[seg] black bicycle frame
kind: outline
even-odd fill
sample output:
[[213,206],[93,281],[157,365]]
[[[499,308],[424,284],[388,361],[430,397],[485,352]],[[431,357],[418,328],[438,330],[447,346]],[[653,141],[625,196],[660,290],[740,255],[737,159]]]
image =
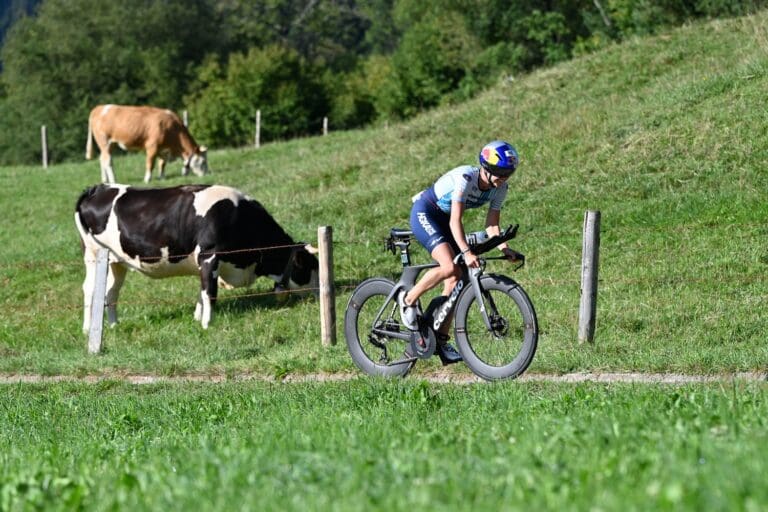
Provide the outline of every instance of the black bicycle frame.
[[[403,265],[403,271],[400,278],[377,313],[374,324],[378,323],[387,306],[392,302],[397,306],[397,295],[402,290],[409,290],[414,286],[419,275],[422,271],[439,266],[436,262],[418,265],[411,265],[409,249],[410,241],[409,237],[410,231],[392,229],[392,234],[386,242],[386,248],[395,254],[399,247],[401,254],[401,261]],[[432,324],[430,328],[437,332],[455,307],[461,293],[467,286],[471,286],[482,315],[483,320],[489,332],[493,330],[485,305],[485,295],[480,284],[480,277],[483,273],[486,259],[503,259],[501,258],[481,258],[479,267],[469,269],[463,266],[464,270],[462,277],[451,292],[445,302],[435,309],[432,315]],[[511,239],[515,237],[518,228],[517,224],[507,228],[503,234],[497,235],[473,248],[479,254],[486,252],[500,243]],[[377,334],[392,337],[406,341],[411,341],[410,333],[401,333],[373,327],[372,331]],[[495,309],[493,302],[490,306]],[[402,238],[395,239],[395,235]]]

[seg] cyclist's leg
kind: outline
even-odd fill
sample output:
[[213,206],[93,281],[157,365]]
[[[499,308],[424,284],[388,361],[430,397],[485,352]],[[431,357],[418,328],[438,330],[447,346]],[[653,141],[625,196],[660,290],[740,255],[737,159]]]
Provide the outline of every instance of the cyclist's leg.
[[[452,309],[443,322],[436,334],[437,340],[436,355],[438,355],[443,365],[448,365],[456,363],[463,360],[459,352],[451,345],[448,342],[450,338],[449,332],[453,322],[454,310]],[[449,296],[460,279],[461,271],[460,267],[454,264],[454,272],[444,279],[443,296],[447,298]],[[451,248],[449,261],[453,264],[453,257],[455,253]],[[433,253],[433,257],[439,262],[440,260]]]
[[[461,268],[452,261],[459,250],[451,233],[449,224],[450,216],[421,198],[415,202],[411,214],[411,225],[414,235],[421,245],[425,247],[439,266],[428,270],[416,284],[404,297],[402,302],[406,305],[415,304],[422,295],[442,282],[444,283],[443,295],[448,296],[455,286],[461,276]],[[461,355],[451,346],[447,343],[448,339],[447,333],[437,335],[439,339],[436,353],[444,365],[456,363],[462,360]],[[447,331],[450,327],[450,320],[441,327],[441,331]]]
[[426,272],[405,297],[405,303],[414,304],[424,293],[438,285],[442,280],[451,279],[455,285],[454,275],[459,275],[460,271],[453,262],[456,248],[452,247],[454,243],[449,224],[450,216],[425,198],[422,197],[414,202],[411,212],[410,219],[411,228],[417,241],[428,251],[439,266]]
[[440,266],[428,270],[409,292],[405,295],[405,302],[408,304],[413,304],[425,293],[444,281],[449,281],[453,283],[448,289],[447,285],[444,289],[452,290],[456,283],[460,274],[460,268],[453,263],[454,252],[449,243],[441,243],[434,248],[431,254],[433,258]]

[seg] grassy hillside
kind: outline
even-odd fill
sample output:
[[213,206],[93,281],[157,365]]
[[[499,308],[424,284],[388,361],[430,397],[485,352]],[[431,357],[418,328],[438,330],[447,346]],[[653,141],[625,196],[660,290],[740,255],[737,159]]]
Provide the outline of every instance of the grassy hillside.
[[[211,151],[212,175],[195,181],[235,185],[259,200],[296,239],[315,240],[317,225],[334,226],[339,325],[351,287],[370,275],[395,275],[400,262],[382,249],[381,241],[391,226],[406,226],[411,196],[453,165],[475,162],[478,149],[490,139],[509,139],[521,153],[521,167],[513,179],[502,221],[522,224],[516,248],[528,256],[527,267],[514,276],[528,291],[538,310],[542,332],[539,351],[530,371],[560,372],[581,370],[736,371],[767,367],[768,293],[768,207],[766,203],[768,152],[768,13],[751,17],[689,26],[655,38],[637,40],[527,76],[514,77],[469,103],[437,109],[408,123],[232,151]],[[224,291],[212,328],[204,332],[191,319],[198,282],[193,278],[157,281],[131,274],[120,298],[121,325],[105,334],[106,354],[96,358],[85,355],[86,341],[80,330],[82,267],[72,213],[79,192],[99,179],[98,161],[41,168],[0,168],[0,308],[0,371],[68,372],[119,371],[199,372],[257,371],[266,372],[352,370],[340,327],[337,347],[320,347],[317,303],[313,300],[275,301],[268,280],[259,281],[251,291]],[[602,211],[602,242],[596,341],[593,347],[577,345],[582,221],[586,209]],[[143,156],[116,158],[115,171],[120,182],[141,183]],[[164,185],[186,183],[173,163]],[[475,211],[467,225],[481,228],[482,214]],[[55,149],[55,127],[49,127],[50,145]],[[421,372],[435,369],[434,363],[417,367]]]

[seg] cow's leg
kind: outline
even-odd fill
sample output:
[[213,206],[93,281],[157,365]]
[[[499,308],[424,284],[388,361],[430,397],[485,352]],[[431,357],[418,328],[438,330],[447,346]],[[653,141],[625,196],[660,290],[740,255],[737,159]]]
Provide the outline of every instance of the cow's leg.
[[84,311],[83,318],[83,332],[87,334],[90,330],[92,301],[93,294],[95,286],[96,266],[97,260],[96,253],[85,247],[84,254],[84,261],[86,273],[84,281],[82,286],[83,292]]
[[107,316],[110,327],[114,327],[118,323],[117,314],[117,306],[120,290],[124,282],[127,272],[127,268],[123,265],[119,263],[111,263],[107,278],[106,288],[107,288],[106,296]]
[[200,268],[201,286],[200,298],[196,309],[195,316],[201,323],[203,328],[207,329],[212,319],[213,313],[213,306],[217,298],[218,286],[218,259],[215,254],[209,252],[206,256],[201,250],[201,254],[198,258],[198,263]]
[[149,183],[151,179],[151,175],[154,165],[157,154],[156,148],[152,147],[147,147],[146,150],[146,168],[144,180],[145,183]]
[[166,161],[164,158],[160,157],[157,158],[158,166],[158,178],[160,179],[164,179],[164,173],[165,169]]
[[[102,182],[107,183],[115,183],[115,179],[113,170],[112,166],[111,149],[111,145],[107,143],[101,150],[100,158],[100,162]],[[99,145],[101,146],[101,142]]]

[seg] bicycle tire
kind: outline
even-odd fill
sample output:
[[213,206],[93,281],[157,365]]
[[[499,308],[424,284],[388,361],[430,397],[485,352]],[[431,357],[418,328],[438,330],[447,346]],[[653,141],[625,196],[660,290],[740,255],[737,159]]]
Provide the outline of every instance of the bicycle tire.
[[472,287],[467,287],[459,298],[455,318],[455,336],[458,349],[468,367],[477,375],[486,380],[498,380],[515,378],[524,372],[532,361],[537,348],[538,338],[538,325],[535,310],[527,294],[520,285],[508,277],[487,273],[480,278],[480,285],[483,291],[485,306],[490,316],[494,310],[500,314],[493,320],[494,328],[490,333],[484,322],[482,312],[476,303],[476,294]]
[[[415,364],[416,359],[403,355],[407,344],[401,340],[372,333],[374,319],[395,285],[392,281],[382,278],[371,278],[360,284],[354,291],[348,302],[345,314],[344,328],[348,351],[354,363],[366,374],[375,376],[400,377],[407,375]],[[393,328],[399,329],[400,325],[399,313],[396,302],[390,300],[379,322],[386,322]],[[375,346],[374,341],[381,344],[386,348]]]

